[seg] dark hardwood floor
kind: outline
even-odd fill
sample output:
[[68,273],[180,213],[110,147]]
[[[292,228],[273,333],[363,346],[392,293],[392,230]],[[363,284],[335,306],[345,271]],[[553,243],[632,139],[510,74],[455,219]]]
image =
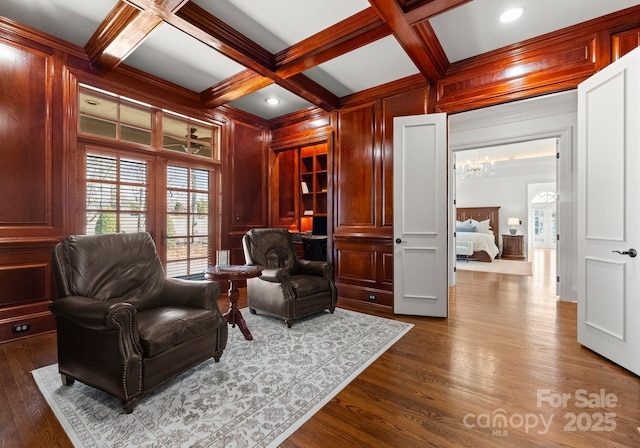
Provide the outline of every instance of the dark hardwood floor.
[[[339,306],[412,323],[416,326],[281,445],[286,448],[351,447],[640,447],[640,378],[578,345],[576,341],[576,304],[556,301],[552,276],[543,274],[547,268],[534,260],[534,277],[472,272],[458,272],[458,285],[451,290],[450,317],[446,319],[397,316],[382,308],[372,309],[364,304],[342,301]],[[68,438],[39,392],[30,373],[33,369],[56,362],[55,334],[47,334],[0,345],[0,409],[0,447],[71,447]],[[610,397],[604,404],[598,397],[603,395]],[[221,309],[226,310],[225,300],[221,297]],[[565,406],[559,397],[566,393]],[[240,305],[247,303],[243,293]]]

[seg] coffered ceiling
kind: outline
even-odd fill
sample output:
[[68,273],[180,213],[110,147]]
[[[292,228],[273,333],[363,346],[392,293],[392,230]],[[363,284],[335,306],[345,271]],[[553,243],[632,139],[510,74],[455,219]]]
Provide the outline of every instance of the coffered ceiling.
[[[83,48],[94,64],[108,70],[126,64],[200,94],[201,102],[208,107],[228,105],[267,120],[313,106],[331,110],[338,108],[343,97],[390,82],[416,75],[432,80],[442,79],[451,63],[637,5],[636,0],[276,0],[3,0],[0,4],[0,16],[38,29]],[[524,6],[524,14],[517,22],[502,24],[499,19],[500,13],[512,6]],[[264,101],[269,97],[279,98],[280,104],[271,107]]]

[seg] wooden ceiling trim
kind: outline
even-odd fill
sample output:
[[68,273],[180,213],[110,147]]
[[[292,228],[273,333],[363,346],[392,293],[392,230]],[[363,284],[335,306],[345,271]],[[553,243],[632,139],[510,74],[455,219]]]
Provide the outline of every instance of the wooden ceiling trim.
[[143,10],[152,13],[160,17],[165,18],[174,13],[190,1],[188,0],[121,0]]
[[425,20],[415,23],[412,27],[414,31],[419,37],[423,44],[438,66],[444,68],[445,70],[451,65],[446,54],[429,21],[425,19]]
[[224,55],[249,69],[253,70],[264,76],[270,76],[275,68],[275,58],[271,53],[253,41],[194,3],[189,1],[173,15],[165,20],[179,29],[218,51]]
[[276,63],[279,75],[285,77],[300,73],[315,66],[391,34],[391,30],[371,7],[360,12],[286,49],[276,54]]
[[340,104],[340,108],[351,107],[370,102],[374,99],[390,96],[400,93],[419,88],[430,88],[430,82],[421,74],[416,74],[359,92],[346,96],[341,98]]
[[410,24],[414,24],[462,5],[473,0],[433,0],[419,5],[412,8],[408,5],[408,9],[403,9],[405,12],[405,19]]
[[369,3],[375,8],[378,13],[389,25],[393,31],[394,35],[407,54],[425,77],[433,82],[443,78],[447,67],[442,65],[436,55],[431,54],[430,49],[425,47],[422,41],[407,21],[403,11],[395,0],[369,0]]
[[85,49],[89,59],[95,66],[105,69],[112,69],[118,65],[158,26],[162,23],[162,19],[151,13],[139,9],[126,3],[119,2],[111,11],[86,44]]
[[334,94],[325,88],[315,82],[303,74],[298,74],[276,82],[281,86],[293,93],[318,106],[325,110],[330,111],[338,109],[341,100]]
[[200,93],[201,100],[206,107],[217,107],[228,102],[232,101],[254,92],[274,83],[272,79],[262,76],[251,70],[246,70],[228,78]]

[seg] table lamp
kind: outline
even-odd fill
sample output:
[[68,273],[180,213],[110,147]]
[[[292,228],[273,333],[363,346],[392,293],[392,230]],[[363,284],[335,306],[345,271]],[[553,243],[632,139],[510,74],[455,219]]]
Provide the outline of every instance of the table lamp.
[[509,218],[508,219],[508,225],[511,226],[510,230],[510,234],[515,236],[517,231],[516,226],[522,225],[521,224],[521,222],[519,218],[515,217],[511,217]]

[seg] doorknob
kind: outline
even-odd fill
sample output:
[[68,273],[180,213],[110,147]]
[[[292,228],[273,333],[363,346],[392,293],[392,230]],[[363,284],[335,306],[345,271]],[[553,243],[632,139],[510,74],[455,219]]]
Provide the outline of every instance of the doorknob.
[[632,258],[636,257],[637,255],[637,251],[634,249],[632,248],[627,251],[618,251],[616,250],[611,252],[614,252],[623,255],[627,255]]
[[401,238],[396,238],[395,242],[398,244],[401,244],[402,242]]

